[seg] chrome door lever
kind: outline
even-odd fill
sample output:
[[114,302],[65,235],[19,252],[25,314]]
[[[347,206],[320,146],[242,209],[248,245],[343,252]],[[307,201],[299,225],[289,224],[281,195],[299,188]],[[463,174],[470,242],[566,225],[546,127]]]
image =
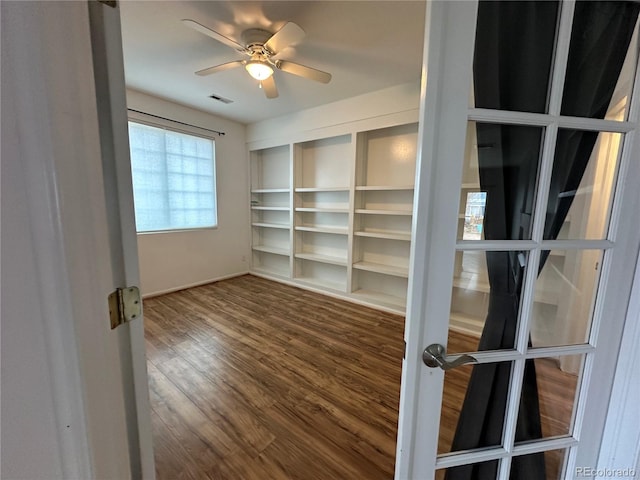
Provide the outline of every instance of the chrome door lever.
[[435,368],[440,367],[441,369],[446,371],[456,367],[471,363],[477,363],[477,359],[470,355],[462,355],[452,360],[447,359],[445,347],[439,344],[431,344],[423,350],[422,358],[425,365],[431,368]]

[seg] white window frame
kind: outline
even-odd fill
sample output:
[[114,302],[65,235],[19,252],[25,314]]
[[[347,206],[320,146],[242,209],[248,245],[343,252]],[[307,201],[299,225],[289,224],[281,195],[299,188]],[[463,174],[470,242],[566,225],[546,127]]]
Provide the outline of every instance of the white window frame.
[[[215,230],[219,227],[218,204],[218,198],[216,148],[216,139],[209,133],[205,133],[196,127],[184,126],[181,123],[179,128],[171,120],[157,119],[153,116],[148,116],[140,112],[129,111],[128,122],[135,123],[151,127],[210,140],[213,144],[213,197],[214,195],[215,224],[207,226],[167,228],[163,229],[138,231],[136,222],[136,231],[137,235],[148,235],[174,233],[189,231]],[[153,121],[148,119],[153,117]]]

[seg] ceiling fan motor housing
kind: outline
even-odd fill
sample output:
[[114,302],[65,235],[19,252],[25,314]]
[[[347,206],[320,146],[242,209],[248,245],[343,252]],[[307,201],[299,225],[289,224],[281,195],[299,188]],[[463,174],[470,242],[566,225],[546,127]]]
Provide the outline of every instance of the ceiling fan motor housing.
[[242,40],[248,50],[255,54],[256,53],[269,56],[274,54],[263,45],[272,37],[273,34],[265,30],[253,28],[246,30],[242,33]]

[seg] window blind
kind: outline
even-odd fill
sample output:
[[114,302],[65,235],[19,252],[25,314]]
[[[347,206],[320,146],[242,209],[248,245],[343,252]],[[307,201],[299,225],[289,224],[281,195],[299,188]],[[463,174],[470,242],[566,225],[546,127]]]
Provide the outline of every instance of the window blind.
[[138,232],[146,232],[213,227],[217,226],[217,209],[215,179],[215,150],[213,140],[129,121],[129,134],[135,209],[136,227]]

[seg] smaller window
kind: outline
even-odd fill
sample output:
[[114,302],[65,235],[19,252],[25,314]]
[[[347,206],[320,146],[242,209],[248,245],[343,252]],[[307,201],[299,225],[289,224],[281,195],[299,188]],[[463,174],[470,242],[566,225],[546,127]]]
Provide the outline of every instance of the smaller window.
[[482,240],[482,234],[487,193],[482,191],[477,192],[468,192],[467,195],[464,218],[464,225],[463,240]]
[[217,212],[215,170],[215,151],[213,139],[186,134],[133,122],[129,122],[129,135],[135,210],[136,226],[138,232],[148,232],[200,228],[208,228],[217,226]]

